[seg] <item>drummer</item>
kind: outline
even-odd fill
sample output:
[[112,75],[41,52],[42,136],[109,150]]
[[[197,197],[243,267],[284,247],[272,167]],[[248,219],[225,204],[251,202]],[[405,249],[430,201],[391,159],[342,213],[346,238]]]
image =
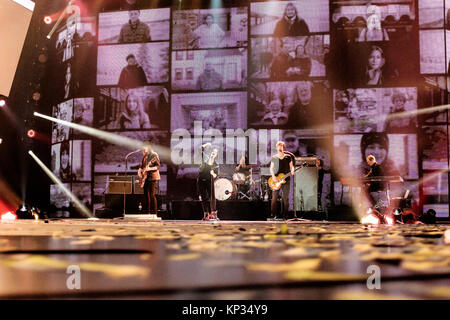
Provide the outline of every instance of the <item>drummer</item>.
[[244,155],[241,156],[238,166],[235,167],[235,172],[242,175],[243,179],[242,183],[244,183],[252,177],[252,167],[249,163],[248,159],[249,158]]

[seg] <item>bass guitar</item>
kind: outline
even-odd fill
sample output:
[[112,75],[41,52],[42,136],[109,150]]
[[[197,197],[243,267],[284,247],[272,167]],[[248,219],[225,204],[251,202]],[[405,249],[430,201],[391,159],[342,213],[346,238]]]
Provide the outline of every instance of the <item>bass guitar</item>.
[[157,162],[158,158],[157,156],[153,158],[144,169],[139,168],[138,173],[139,181],[139,185],[142,189],[143,188],[148,175],[149,168],[155,164]]
[[[268,180],[268,184],[271,190],[274,191],[279,190],[284,183],[286,183],[286,179],[292,175],[291,171],[290,173],[287,174],[281,173],[276,176],[276,183],[273,179],[273,177],[270,177]],[[301,165],[303,166],[297,166],[299,167],[295,168],[293,173],[295,174],[296,171],[305,166],[307,165],[305,164]]]

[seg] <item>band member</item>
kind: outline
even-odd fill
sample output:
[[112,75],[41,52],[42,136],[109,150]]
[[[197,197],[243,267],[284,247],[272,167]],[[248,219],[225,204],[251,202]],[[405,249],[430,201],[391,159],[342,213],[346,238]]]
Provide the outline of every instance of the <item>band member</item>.
[[146,205],[145,207],[148,213],[157,215],[158,211],[157,200],[156,196],[158,192],[159,186],[160,175],[159,171],[160,167],[160,160],[158,154],[154,152],[151,146],[149,141],[145,141],[142,150],[143,156],[138,174],[140,179],[141,179],[146,175],[144,186],[144,193]]
[[217,215],[216,202],[214,191],[214,180],[218,174],[218,165],[215,160],[218,154],[218,150],[214,148],[209,154],[206,152],[207,148],[211,148],[211,143],[206,143],[201,146],[202,152],[202,163],[199,169],[199,172],[197,180],[197,188],[199,196],[201,201],[204,214],[203,220],[219,220]]
[[246,180],[250,178],[252,174],[252,167],[249,163],[248,158],[245,156],[243,154],[239,162],[238,166],[235,167],[235,171],[236,173],[240,173],[244,175]]
[[[383,176],[383,172],[382,171],[381,166],[376,160],[375,156],[371,155],[366,156],[366,161],[369,166],[369,171],[365,174],[364,178]],[[375,192],[384,191],[385,187],[384,183],[375,181],[377,182],[371,182],[366,184],[366,192],[370,202],[373,207],[376,203],[376,201],[371,193]]]
[[318,159],[316,162],[316,164],[318,172],[318,191],[317,195],[318,201],[318,210],[321,211],[322,209],[322,195],[323,183],[324,175],[326,170],[323,167],[323,161],[322,159]]
[[[293,176],[294,172],[294,161],[291,155],[285,152],[286,147],[284,142],[278,141],[276,145],[277,150],[277,154],[272,157],[270,165],[270,171],[273,181],[277,183],[277,175],[281,173],[286,174],[290,172]],[[289,176],[285,181],[286,181],[281,187],[282,194],[283,208],[282,218],[287,220],[287,215],[289,207],[290,178]],[[272,217],[277,217],[277,200],[280,190],[272,190],[271,211]]]

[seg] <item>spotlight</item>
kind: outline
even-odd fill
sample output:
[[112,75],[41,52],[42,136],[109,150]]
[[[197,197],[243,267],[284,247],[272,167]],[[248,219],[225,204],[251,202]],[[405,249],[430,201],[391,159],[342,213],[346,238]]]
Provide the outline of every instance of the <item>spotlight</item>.
[[17,219],[17,215],[11,212],[7,212],[0,215],[0,221],[5,222],[13,221]]
[[2,95],[0,95],[0,107],[2,107],[6,106],[6,97]]
[[36,135],[36,131],[32,129],[28,130],[27,134],[29,138],[34,138]]
[[33,215],[26,204],[22,204],[18,209],[16,212],[16,215],[18,219],[34,219],[34,217]]
[[52,18],[49,16],[45,16],[44,19],[44,23],[47,24],[51,24],[52,22]]

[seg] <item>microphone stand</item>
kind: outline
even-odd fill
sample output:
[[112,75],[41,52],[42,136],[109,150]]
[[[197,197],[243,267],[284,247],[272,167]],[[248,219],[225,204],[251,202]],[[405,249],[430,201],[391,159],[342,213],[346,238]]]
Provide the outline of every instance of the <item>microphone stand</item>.
[[[286,220],[289,222],[301,221],[305,221],[305,219],[299,218],[297,217],[296,198],[295,193],[296,195],[296,188],[295,175],[292,176],[293,182],[293,192],[294,218]],[[288,151],[283,151],[293,157],[294,161],[294,166],[295,164],[295,155],[292,153]]]
[[127,164],[128,158],[129,156],[140,151],[141,150],[136,150],[126,155],[125,160],[125,172],[123,184],[123,216],[125,219],[126,211],[126,184],[128,176],[127,171],[128,173],[128,162]]

